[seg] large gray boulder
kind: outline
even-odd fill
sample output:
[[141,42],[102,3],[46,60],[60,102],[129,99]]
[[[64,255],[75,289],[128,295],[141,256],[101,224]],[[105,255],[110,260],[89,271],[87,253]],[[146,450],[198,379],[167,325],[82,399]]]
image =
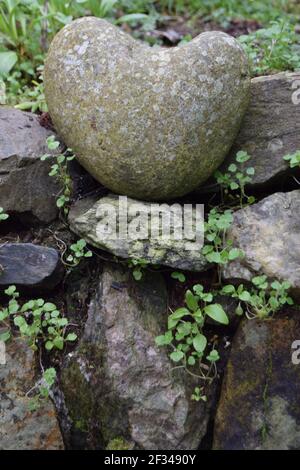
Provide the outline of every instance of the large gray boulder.
[[[283,160],[284,156],[295,152],[300,149],[300,109],[299,90],[300,77],[299,73],[282,72],[274,75],[258,77],[251,80],[251,94],[250,103],[242,123],[240,131],[228,156],[219,169],[224,173],[230,164],[235,162],[236,153],[241,150],[247,151],[251,158],[247,163],[241,164],[240,168],[254,167],[255,173],[249,186],[257,187],[281,180],[282,176],[291,174],[288,162]],[[200,188],[198,190],[202,192],[218,189],[215,180],[211,179],[209,184]]]
[[159,200],[181,196],[191,191],[207,179],[222,162],[235,139],[248,104],[250,80],[248,73],[248,61],[241,47],[235,39],[221,32],[210,32],[202,34],[188,44],[172,49],[150,48],[139,42],[104,20],[86,16],[73,22],[62,29],[53,40],[45,65],[45,92],[50,113],[56,128],[65,143],[73,148],[81,164],[101,183],[116,193],[144,200]]
[[300,404],[299,400],[300,388],[299,345],[295,345],[294,341],[300,339],[300,328],[299,313],[295,310],[294,315],[286,316],[282,313],[275,319],[263,322],[244,320],[241,325],[234,339],[226,371],[214,427],[214,448],[224,450],[288,450],[300,448]]
[[13,340],[6,344],[4,360],[0,362],[0,382],[1,386],[0,395],[0,450],[59,450],[64,448],[63,442],[58,423],[54,406],[50,399],[44,399],[39,408],[35,411],[30,411],[30,405],[31,397],[27,394],[35,385],[37,380],[35,359],[33,351],[25,344],[23,340],[14,338]]
[[215,392],[215,383],[207,388],[208,403],[191,401],[192,389],[200,383],[181,369],[173,370],[166,348],[158,348],[155,343],[155,337],[164,331],[167,319],[167,293],[162,279],[158,273],[149,274],[139,283],[134,282],[129,272],[123,271],[121,267],[105,265],[96,294],[91,303],[83,335],[77,349],[69,354],[61,376],[61,384],[66,406],[73,424],[73,436],[78,432],[81,436],[82,446],[86,448],[102,448],[115,439],[123,440],[130,447],[152,450],[183,449],[197,449],[206,431]]
[[37,221],[47,223],[53,220],[57,216],[56,198],[61,188],[54,178],[49,176],[51,161],[42,162],[39,157],[48,152],[46,141],[47,137],[54,133],[40,126],[36,115],[0,105],[0,205],[5,211]]
[[[178,269],[194,271],[204,271],[210,266],[201,253],[203,234],[201,230],[201,221],[203,221],[203,214],[199,212],[199,219],[196,215],[196,206],[193,207],[192,230],[191,235],[195,234],[195,240],[189,240],[182,231],[183,211],[183,206],[178,204],[173,206],[168,204],[156,204],[162,210],[157,217],[150,218],[152,205],[149,203],[126,198],[128,221],[126,228],[128,236],[124,238],[120,237],[122,213],[119,209],[120,199],[114,195],[109,195],[96,200],[87,198],[79,201],[71,209],[69,216],[69,223],[72,231],[95,247],[100,248],[122,258],[129,259],[143,259],[152,264],[163,265]],[[158,227],[160,233],[165,220],[170,220],[170,231],[171,237],[157,237],[153,227]],[[104,235],[99,229],[99,224],[104,224],[107,218],[112,230],[116,226],[117,237]],[[138,239],[132,238],[130,230],[131,226],[142,229]],[[181,239],[177,238],[177,226],[182,235]],[[110,208],[110,216],[104,211]]]
[[295,294],[300,295],[300,189],[287,193],[277,193],[266,198],[258,203],[235,212],[233,223],[228,233],[228,238],[233,241],[233,246],[242,249],[246,256],[234,260],[224,267],[223,276],[226,280],[249,281],[255,276],[265,274],[271,279],[286,280],[290,282]]

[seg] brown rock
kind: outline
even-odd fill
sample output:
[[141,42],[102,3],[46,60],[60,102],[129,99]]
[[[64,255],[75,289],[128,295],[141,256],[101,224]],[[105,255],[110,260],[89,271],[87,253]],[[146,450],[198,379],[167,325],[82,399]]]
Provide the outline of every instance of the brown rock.
[[56,415],[54,406],[50,400],[45,399],[39,409],[33,412],[29,411],[30,399],[26,394],[35,385],[36,377],[35,360],[33,351],[20,339],[15,339],[6,344],[6,364],[0,364],[0,450],[58,450],[64,447]]
[[292,345],[294,341],[300,339],[300,324],[298,311],[292,316],[288,317],[281,315],[269,321],[244,320],[241,324],[234,340],[223,384],[214,427],[214,448],[225,450],[283,450],[300,448],[300,405],[299,401],[300,387],[300,366],[292,363]]

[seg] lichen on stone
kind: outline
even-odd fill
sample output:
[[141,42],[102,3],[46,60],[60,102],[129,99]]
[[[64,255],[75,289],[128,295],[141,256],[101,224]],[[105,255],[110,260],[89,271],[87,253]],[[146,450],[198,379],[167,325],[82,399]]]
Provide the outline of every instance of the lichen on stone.
[[162,200],[184,195],[203,183],[223,161],[235,138],[248,103],[250,83],[248,75],[248,61],[241,47],[236,40],[222,32],[208,32],[202,34],[186,45],[172,49],[150,48],[137,41],[114,26],[101,19],[86,17],[75,21],[63,28],[54,39],[49,51],[45,66],[45,91],[50,113],[56,128],[66,144],[73,148],[81,164],[101,183],[117,193],[146,200]]

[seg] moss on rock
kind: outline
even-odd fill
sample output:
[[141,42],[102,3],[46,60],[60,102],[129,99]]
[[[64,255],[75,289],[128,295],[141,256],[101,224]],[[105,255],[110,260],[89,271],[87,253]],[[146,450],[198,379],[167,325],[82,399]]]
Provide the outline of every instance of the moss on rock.
[[63,28],[53,40],[45,65],[45,91],[50,113],[57,130],[67,145],[73,148],[81,164],[100,182],[115,192],[146,200],[161,200],[183,195],[191,191],[205,181],[222,162],[236,137],[249,100],[250,80],[248,74],[248,62],[242,48],[235,39],[222,32],[211,32],[203,33],[188,44],[173,49],[149,48],[102,19],[87,17],[75,21]]

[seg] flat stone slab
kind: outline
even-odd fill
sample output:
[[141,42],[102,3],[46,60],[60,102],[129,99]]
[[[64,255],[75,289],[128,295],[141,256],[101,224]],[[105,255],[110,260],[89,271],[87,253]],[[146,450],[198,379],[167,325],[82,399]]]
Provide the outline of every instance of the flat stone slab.
[[61,282],[64,272],[58,251],[52,248],[42,246],[34,245],[30,243],[7,243],[0,246],[0,285],[4,286],[11,285],[15,285],[20,287],[52,289]]
[[[119,197],[111,194],[96,201],[92,199],[84,199],[75,204],[71,209],[69,216],[69,223],[72,231],[96,248],[100,248],[122,258],[129,259],[144,259],[151,264],[162,265],[184,270],[197,271],[203,271],[209,268],[209,264],[201,253],[202,243],[202,238],[199,232],[199,243],[196,238],[192,243],[183,235],[181,239],[158,238],[152,235],[152,231],[148,230],[143,239],[135,239],[129,236],[126,238],[121,238],[107,237],[99,232],[99,222],[104,220],[104,210],[108,207],[114,209],[117,215],[116,220],[116,227],[118,234],[121,225],[119,216]],[[128,214],[135,214],[138,207],[142,229],[147,226],[150,219],[151,209],[150,203],[127,198],[127,204]],[[172,205],[162,205],[164,217],[171,220],[170,233],[174,232],[176,226],[182,227],[182,220],[181,211],[176,217],[172,211]],[[134,223],[135,215],[129,215],[127,229],[130,236],[129,225]],[[162,224],[161,218],[156,225]],[[108,217],[113,226],[113,219]],[[196,220],[195,211],[194,213],[194,220]],[[178,204],[178,208],[183,207]]]

